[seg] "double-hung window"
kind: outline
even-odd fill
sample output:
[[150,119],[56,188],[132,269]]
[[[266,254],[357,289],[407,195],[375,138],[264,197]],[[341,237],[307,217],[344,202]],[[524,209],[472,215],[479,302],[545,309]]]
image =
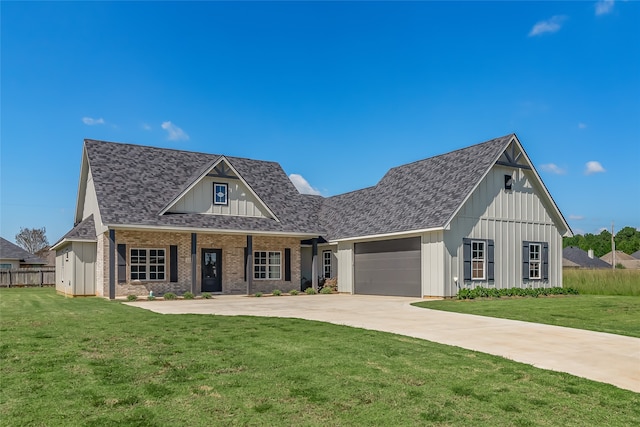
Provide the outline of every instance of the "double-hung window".
[[541,279],[541,243],[529,243],[529,279]]
[[323,277],[326,278],[331,278],[332,256],[332,251],[323,251]]
[[471,280],[484,280],[485,276],[486,252],[485,241],[471,241],[471,253],[472,271]]
[[223,183],[214,183],[214,205],[228,205],[228,188],[227,184]]
[[130,254],[130,270],[131,280],[165,280],[166,262],[165,249],[150,249],[132,248]]
[[254,254],[254,279],[273,280],[281,280],[281,271],[282,261],[281,252],[277,251],[256,251]]

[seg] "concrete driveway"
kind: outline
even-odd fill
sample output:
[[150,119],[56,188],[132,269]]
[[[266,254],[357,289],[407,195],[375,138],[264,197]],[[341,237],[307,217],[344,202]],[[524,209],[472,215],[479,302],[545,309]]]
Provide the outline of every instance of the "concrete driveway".
[[209,300],[143,301],[126,304],[165,314],[193,314],[239,315],[296,318],[321,321],[373,330],[395,333],[499,356],[545,369],[563,372],[609,384],[640,393],[640,339],[604,333],[511,320],[439,311],[413,307],[409,303],[421,300],[414,298],[354,295],[298,295],[300,296],[273,297],[219,296]]

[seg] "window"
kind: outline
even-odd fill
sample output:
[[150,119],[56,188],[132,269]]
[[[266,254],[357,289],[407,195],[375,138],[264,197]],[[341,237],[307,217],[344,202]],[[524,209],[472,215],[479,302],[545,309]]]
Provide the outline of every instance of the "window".
[[270,251],[256,251],[254,254],[254,279],[262,279],[281,280],[281,252]]
[[513,180],[511,175],[504,175],[504,180],[505,190],[512,190]]
[[214,205],[228,205],[228,189],[227,184],[221,183],[214,183]]
[[471,249],[472,271],[471,280],[485,280],[485,241],[471,241]]
[[7,263],[3,263],[1,264],[0,265],[0,269],[11,269],[12,265],[13,264]]
[[140,249],[132,248],[130,254],[131,276],[131,280],[165,280],[165,249]]
[[529,279],[541,279],[541,243],[529,243]]
[[332,251],[323,251],[323,277],[326,278],[331,278],[332,255]]

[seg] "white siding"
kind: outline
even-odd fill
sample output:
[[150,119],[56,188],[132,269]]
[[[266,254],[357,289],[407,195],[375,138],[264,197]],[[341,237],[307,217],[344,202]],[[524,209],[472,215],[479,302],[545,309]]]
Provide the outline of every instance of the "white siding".
[[422,235],[421,244],[422,280],[422,296],[442,296],[444,290],[443,286],[445,282],[444,252],[443,231],[427,232]]
[[89,170],[86,183],[84,196],[83,207],[83,211],[81,221],[93,214],[94,216],[94,221],[96,229],[102,231],[103,226],[102,225],[101,217],[98,205],[94,182],[92,176],[91,171]]
[[[261,201],[254,197],[250,190],[238,179],[226,179],[209,177],[205,177],[183,196],[168,212],[187,213],[201,213],[219,215],[226,215],[256,217],[264,217],[271,218],[271,216],[266,208]],[[214,205],[213,200],[213,182],[218,183],[223,183],[228,185],[228,205]]]
[[[460,285],[463,285],[463,257],[462,238],[494,239],[495,279],[493,283],[484,281],[474,281],[471,286],[494,286],[500,288],[536,286],[562,286],[562,237],[550,213],[554,211],[553,206],[546,206],[539,196],[544,191],[533,184],[534,175],[531,171],[494,166],[450,224],[450,231],[444,232],[445,251],[445,296],[454,296],[457,291],[453,282],[453,277],[458,276]],[[522,278],[522,241],[549,242],[549,281],[529,281]],[[514,181],[512,191],[504,190],[504,174],[512,175]]]
[[74,281],[72,283],[73,295],[95,295],[95,279],[96,247],[96,243],[92,242],[73,242],[72,246],[73,248],[74,267],[73,272]]
[[337,260],[339,265],[338,274],[338,292],[353,293],[353,279],[354,275],[353,271],[354,263],[353,252],[354,244],[350,242],[339,242],[337,249]]

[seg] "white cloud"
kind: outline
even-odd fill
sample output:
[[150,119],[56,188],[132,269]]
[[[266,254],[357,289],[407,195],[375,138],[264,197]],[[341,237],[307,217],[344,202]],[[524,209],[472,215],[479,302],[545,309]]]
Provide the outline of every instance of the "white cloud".
[[529,34],[529,37],[540,35],[546,33],[554,33],[560,30],[563,22],[568,18],[563,15],[556,15],[545,21],[540,21],[534,25]]
[[566,170],[552,163],[548,163],[550,164],[542,164],[540,167],[543,171],[556,174],[561,175],[566,173]]
[[579,123],[578,124],[578,128],[581,129],[585,129],[587,128],[587,124],[581,122]]
[[606,14],[610,13],[613,9],[615,1],[613,0],[601,0],[596,3],[595,8],[595,13],[597,16]]
[[93,119],[95,118],[87,117],[83,117],[82,120],[84,124],[91,126],[101,124],[105,124],[105,122],[103,118]]
[[305,194],[315,195],[319,195],[322,193],[317,189],[312,187],[304,177],[298,174],[289,174],[289,178],[300,193]]
[[596,173],[601,173],[605,172],[605,170],[601,164],[597,161],[590,161],[586,163],[585,168],[585,172],[583,172],[587,175],[590,175]]
[[584,216],[578,215],[569,215],[568,219],[576,221],[579,221],[584,219]]
[[152,128],[149,124],[145,123],[144,122],[141,126],[143,130],[149,131],[153,129]]
[[180,128],[169,121],[167,121],[162,123],[161,127],[168,132],[168,139],[174,141],[185,140],[189,140],[189,135]]

